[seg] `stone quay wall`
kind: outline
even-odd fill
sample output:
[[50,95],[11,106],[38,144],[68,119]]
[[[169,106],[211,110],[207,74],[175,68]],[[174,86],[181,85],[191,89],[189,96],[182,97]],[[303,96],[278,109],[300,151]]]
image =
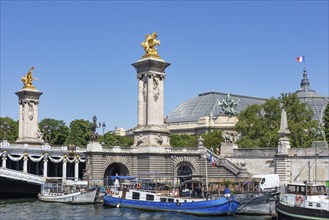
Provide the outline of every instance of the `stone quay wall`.
[[288,149],[288,154],[284,155],[278,155],[277,148],[261,148],[245,149],[233,148],[232,146],[224,145],[221,150],[221,157],[226,158],[237,164],[245,164],[245,167],[250,175],[263,174],[272,174],[276,173],[277,161],[279,161],[279,157],[284,159],[290,182],[298,182],[309,181],[324,184],[326,180],[329,180],[329,149],[327,143],[318,143],[314,142],[311,148],[292,148]]

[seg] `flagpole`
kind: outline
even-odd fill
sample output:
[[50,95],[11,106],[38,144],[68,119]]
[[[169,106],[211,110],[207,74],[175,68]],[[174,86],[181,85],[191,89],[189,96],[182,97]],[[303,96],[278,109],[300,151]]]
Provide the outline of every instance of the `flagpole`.
[[208,178],[207,163],[207,150],[205,147],[205,162],[206,176],[206,190],[208,193]]

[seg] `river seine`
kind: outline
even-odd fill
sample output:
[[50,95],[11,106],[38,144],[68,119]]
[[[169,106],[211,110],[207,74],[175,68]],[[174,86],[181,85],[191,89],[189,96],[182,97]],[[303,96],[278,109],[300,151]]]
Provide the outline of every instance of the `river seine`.
[[218,217],[200,217],[168,212],[148,212],[125,208],[112,208],[106,207],[101,204],[87,205],[72,205],[56,203],[47,203],[41,202],[35,199],[23,199],[1,200],[0,198],[0,220],[18,220],[22,219],[35,220],[44,220],[48,219],[61,220],[103,220],[107,219],[114,220],[122,219],[129,220],[135,220],[133,219],[144,220],[152,219],[159,220],[177,220],[212,219],[235,220],[239,219],[244,220],[252,220],[269,219],[264,217],[248,216],[239,216],[241,215]]

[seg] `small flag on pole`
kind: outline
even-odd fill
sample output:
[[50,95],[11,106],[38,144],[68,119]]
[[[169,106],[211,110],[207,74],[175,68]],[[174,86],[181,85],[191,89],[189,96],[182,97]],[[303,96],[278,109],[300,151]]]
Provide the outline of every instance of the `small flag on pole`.
[[211,153],[210,154],[210,163],[214,166],[216,166],[216,163]]
[[297,62],[305,62],[305,56],[300,56],[298,57],[297,58]]

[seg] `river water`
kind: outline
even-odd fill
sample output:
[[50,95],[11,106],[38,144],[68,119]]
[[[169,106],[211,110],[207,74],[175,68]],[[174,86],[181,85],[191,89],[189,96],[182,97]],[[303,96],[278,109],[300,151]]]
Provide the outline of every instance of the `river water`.
[[265,217],[247,216],[240,215],[219,217],[201,217],[169,212],[148,212],[126,208],[111,208],[101,205],[103,204],[85,205],[72,205],[57,203],[47,203],[41,202],[35,199],[20,199],[2,200],[0,199],[0,220],[18,220],[22,219],[27,220],[43,220],[50,219],[59,220],[63,219],[68,220],[110,220],[108,219],[115,220],[119,219],[130,220],[147,220],[151,219],[160,220],[179,220],[210,219],[237,220],[237,219],[244,220],[252,220],[269,219]]

